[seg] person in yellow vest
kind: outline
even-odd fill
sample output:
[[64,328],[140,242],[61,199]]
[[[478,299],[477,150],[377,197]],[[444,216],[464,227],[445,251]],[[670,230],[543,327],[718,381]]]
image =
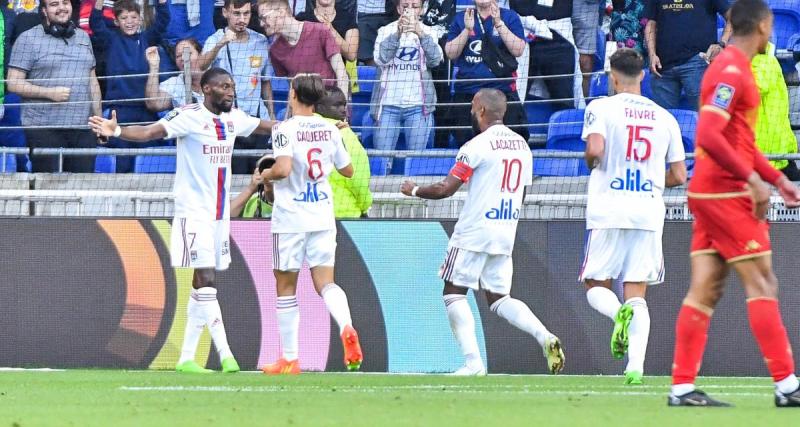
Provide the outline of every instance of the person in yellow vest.
[[274,199],[273,189],[271,183],[264,183],[261,173],[266,169],[272,166],[275,162],[274,158],[270,155],[265,155],[258,160],[256,169],[254,171],[250,182],[231,202],[230,209],[231,217],[252,218],[271,218],[272,208],[272,203]]
[[[348,127],[340,128],[343,143],[351,158],[354,169],[353,178],[346,178],[335,171],[329,176],[329,181],[333,190],[334,209],[336,218],[351,218],[366,217],[373,200],[370,190],[370,180],[371,176],[368,157],[356,134]],[[337,87],[328,89],[327,94],[315,107],[316,113],[332,123],[338,124],[345,119],[347,108],[347,101],[343,92]]]
[[[759,117],[756,125],[755,136],[757,146],[765,154],[789,154],[798,152],[798,141],[791,128],[789,116],[789,105],[788,91],[780,64],[775,55],[775,45],[770,43],[765,54],[756,55],[752,61],[752,69],[759,89],[761,100],[759,111]],[[792,181],[800,181],[800,171],[794,161],[782,160],[775,160],[770,163]]]

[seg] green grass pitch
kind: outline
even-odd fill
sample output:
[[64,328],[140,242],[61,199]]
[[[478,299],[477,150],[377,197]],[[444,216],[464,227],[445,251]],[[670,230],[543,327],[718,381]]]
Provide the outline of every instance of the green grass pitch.
[[726,426],[771,426],[796,425],[800,410],[774,408],[772,400],[773,387],[769,378],[702,378],[698,385],[714,396],[735,404],[736,408],[668,408],[665,404],[669,381],[666,377],[647,378],[644,386],[623,386],[621,377],[559,376],[513,376],[495,375],[479,378],[462,378],[434,375],[335,374],[306,373],[293,377],[270,377],[257,373],[195,375],[153,371],[70,370],[66,371],[0,371],[0,426],[250,426],[538,426]]

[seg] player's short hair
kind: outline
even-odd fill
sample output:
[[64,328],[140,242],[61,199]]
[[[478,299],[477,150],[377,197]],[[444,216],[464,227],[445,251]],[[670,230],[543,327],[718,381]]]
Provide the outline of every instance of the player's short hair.
[[481,104],[486,110],[488,112],[492,114],[499,120],[504,117],[507,107],[507,99],[505,94],[501,90],[490,88],[483,88],[478,91],[475,96],[478,97]]
[[207,84],[209,84],[211,80],[219,76],[226,76],[231,77],[230,73],[226,70],[219,67],[212,67],[203,73],[201,79],[200,84],[201,88]]
[[768,5],[762,0],[738,0],[730,7],[730,16],[731,26],[734,34],[746,36],[754,33],[758,27],[759,23],[771,15],[771,11]]
[[321,77],[319,74],[306,73],[302,73],[297,75],[292,79],[291,86],[297,99],[301,104],[312,106],[317,105],[322,98],[326,95],[326,89]]
[[271,8],[278,6],[283,8],[288,11],[292,10],[289,3],[289,0],[258,0],[258,7],[259,9],[262,5],[266,5]]
[[202,51],[202,47],[199,42],[196,38],[190,38],[182,39],[177,42],[173,48],[173,56],[176,63],[182,60],[182,52],[178,52],[177,45],[183,42],[187,43],[194,48],[199,55]]
[[631,48],[619,48],[610,58],[610,65],[611,69],[627,77],[634,78],[638,77],[644,68],[644,58],[639,52]]
[[124,12],[135,12],[141,16],[141,8],[139,4],[134,0],[118,0],[114,2],[112,10],[115,17],[117,17]]
[[244,5],[251,4],[251,0],[224,0],[224,4],[223,7],[227,9],[231,7],[231,6],[235,9],[237,9],[243,7]]

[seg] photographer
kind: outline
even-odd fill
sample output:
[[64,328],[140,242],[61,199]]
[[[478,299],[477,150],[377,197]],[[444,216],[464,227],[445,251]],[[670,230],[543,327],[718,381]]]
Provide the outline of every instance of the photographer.
[[257,168],[254,170],[251,181],[239,194],[236,198],[232,199],[230,207],[231,217],[250,218],[270,218],[272,211],[272,203],[274,200],[273,188],[271,183],[264,183],[261,174],[264,170],[270,168],[275,162],[274,157],[267,155],[260,158],[257,163]]

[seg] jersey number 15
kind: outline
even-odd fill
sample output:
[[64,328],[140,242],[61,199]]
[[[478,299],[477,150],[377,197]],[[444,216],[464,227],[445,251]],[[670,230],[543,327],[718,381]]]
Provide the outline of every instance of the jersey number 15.
[[653,131],[653,127],[643,126],[627,126],[628,134],[628,138],[626,154],[626,160],[629,161],[632,159],[636,161],[645,161],[651,156],[651,141],[641,134],[645,132]]

